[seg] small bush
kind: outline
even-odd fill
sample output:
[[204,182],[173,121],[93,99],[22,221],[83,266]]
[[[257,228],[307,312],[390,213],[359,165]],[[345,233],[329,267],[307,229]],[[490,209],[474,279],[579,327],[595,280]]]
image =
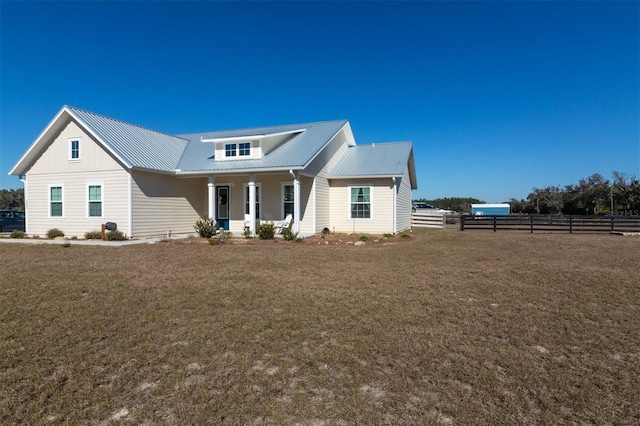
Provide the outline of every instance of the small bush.
[[127,240],[127,237],[121,231],[117,230],[112,230],[114,231],[107,231],[105,234],[105,240],[110,241],[118,241]]
[[394,235],[390,233],[385,233],[383,236],[386,238],[390,238],[394,237]]
[[63,231],[57,228],[52,228],[47,231],[47,238],[52,239],[56,238],[57,237],[62,237],[65,235]]
[[284,228],[282,231],[282,236],[284,240],[289,241],[294,241],[297,237],[297,233],[294,233],[291,229],[287,228]]
[[249,228],[245,228],[243,232],[243,237],[248,239],[251,238],[252,238],[251,232]]
[[216,223],[214,219],[203,216],[203,218],[198,220],[194,225],[194,229],[198,235],[202,238],[210,238],[216,234]]
[[14,238],[18,239],[25,238],[25,234],[26,235],[24,231],[16,230],[15,230],[10,234],[10,238]]
[[257,234],[260,239],[265,240],[269,239],[273,239],[275,235],[275,228],[273,224],[274,223],[265,223],[260,225],[257,231]]
[[363,235],[364,236],[360,236],[359,238],[359,241],[366,242],[370,239],[368,237]]
[[84,234],[85,239],[89,239],[88,240],[92,239],[97,240],[95,239],[100,239],[102,238],[101,231],[93,230],[94,231],[89,231]]
[[208,238],[208,241],[210,245],[218,245],[222,243],[222,241],[218,238]]

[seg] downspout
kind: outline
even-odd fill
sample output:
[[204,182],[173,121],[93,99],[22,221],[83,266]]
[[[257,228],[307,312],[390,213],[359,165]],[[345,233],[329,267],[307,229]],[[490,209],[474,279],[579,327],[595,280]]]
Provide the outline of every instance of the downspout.
[[393,213],[392,218],[393,216],[393,234],[395,235],[397,232],[397,206],[396,185],[396,177],[392,177],[392,181],[393,185],[392,189],[393,195]]
[[132,172],[133,171],[129,170],[128,177],[128,218],[129,238],[133,238],[133,194],[132,196],[133,190],[132,186],[133,186]]
[[20,174],[19,179],[23,184],[23,189],[25,212],[25,232],[29,231],[28,230],[28,201],[27,184],[26,175],[21,175]]
[[299,174],[290,169],[289,173],[293,179],[294,199],[294,215],[293,230],[294,234],[298,234],[300,231],[300,187]]

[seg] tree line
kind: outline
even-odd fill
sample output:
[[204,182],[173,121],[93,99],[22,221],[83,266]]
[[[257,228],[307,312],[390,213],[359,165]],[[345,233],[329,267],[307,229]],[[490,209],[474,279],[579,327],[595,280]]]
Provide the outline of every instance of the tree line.
[[601,175],[596,173],[586,178],[580,179],[577,184],[570,184],[563,187],[557,186],[549,186],[541,188],[534,188],[527,198],[519,201],[513,198],[508,202],[511,206],[512,213],[585,215],[640,215],[640,182],[634,175],[627,179],[622,173],[614,172],[611,180],[607,180]]
[[[527,198],[519,200],[512,198],[504,203],[510,204],[512,213],[537,214],[595,215],[640,215],[640,182],[634,174],[628,179],[621,173],[613,171],[611,180],[606,179],[601,175],[596,173],[586,178],[580,179],[577,184],[571,184],[563,186],[549,186],[541,188],[534,188]],[[429,200],[423,199],[414,201],[428,203],[440,208],[468,213],[472,203],[484,203],[484,201],[469,197],[453,197]]]
[[20,188],[21,189],[0,189],[0,209],[9,210],[15,210],[24,211],[24,189]]

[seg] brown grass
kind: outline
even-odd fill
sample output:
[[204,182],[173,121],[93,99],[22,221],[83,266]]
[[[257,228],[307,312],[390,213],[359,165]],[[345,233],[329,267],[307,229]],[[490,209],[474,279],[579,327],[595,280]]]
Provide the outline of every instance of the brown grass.
[[216,246],[189,241],[125,247],[103,247],[0,244],[0,424],[105,424],[116,422],[139,424],[541,424],[640,424],[640,238],[605,235],[558,235],[509,233],[414,231],[411,239],[391,238],[356,246],[334,238],[329,245],[316,238],[302,244],[232,240]]

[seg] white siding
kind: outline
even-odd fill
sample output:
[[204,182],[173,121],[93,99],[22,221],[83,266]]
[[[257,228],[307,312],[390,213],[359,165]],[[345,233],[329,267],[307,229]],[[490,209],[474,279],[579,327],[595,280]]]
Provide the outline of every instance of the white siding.
[[[69,121],[44,150],[38,159],[27,172],[26,191],[29,197],[26,201],[27,213],[27,234],[32,235],[45,236],[48,230],[54,228],[61,229],[67,237],[83,237],[86,232],[100,229],[102,224],[107,221],[116,222],[123,233],[130,235],[128,227],[128,172],[85,132],[74,121]],[[88,203],[87,184],[99,182],[102,186],[102,218],[88,218]],[[64,216],[60,218],[49,218],[49,185],[63,185],[63,208]],[[80,138],[80,160],[69,160],[69,138]]]
[[315,185],[309,187],[309,191],[315,191],[315,222],[313,222],[312,210],[313,206],[313,196],[310,194],[308,209],[309,214],[305,217],[304,230],[304,234],[314,234],[322,231],[323,227],[330,227],[331,219],[331,194],[330,185],[326,177],[328,172],[333,168],[343,154],[348,149],[347,138],[343,129],[314,160],[304,172],[316,175],[315,180]]
[[411,224],[412,191],[409,172],[409,168],[407,167],[402,178],[397,180],[396,184],[397,188],[396,204],[397,204],[396,222],[397,226],[396,231],[400,232],[410,228]]
[[207,178],[199,178],[180,179],[172,176],[154,173],[134,171],[133,174],[132,195],[133,215],[132,220],[134,237],[164,235],[169,231],[174,234],[195,233],[193,225],[201,217],[207,214],[206,204],[207,196]]
[[[393,233],[393,194],[395,190],[392,180],[388,179],[352,180],[331,180],[331,222],[329,229],[333,232],[342,232],[351,233],[356,232],[380,234]],[[352,186],[372,186],[371,219],[350,219],[350,190]]]

